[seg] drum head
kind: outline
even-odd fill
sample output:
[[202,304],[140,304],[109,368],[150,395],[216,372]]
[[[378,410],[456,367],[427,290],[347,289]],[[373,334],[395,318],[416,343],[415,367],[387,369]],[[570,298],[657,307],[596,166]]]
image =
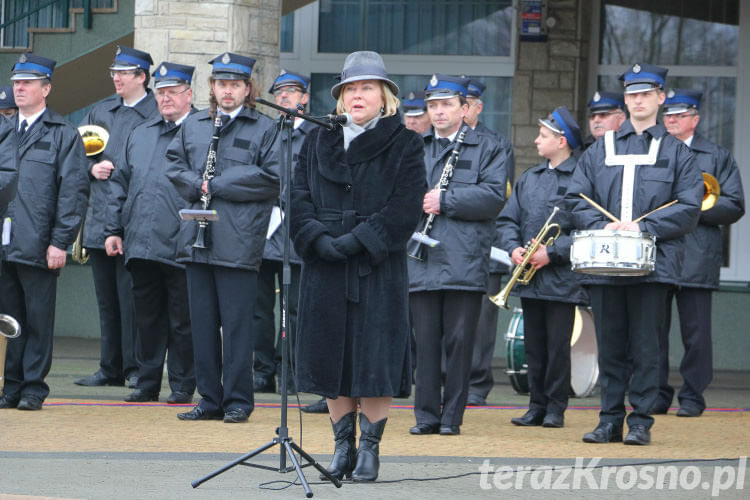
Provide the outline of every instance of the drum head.
[[[590,308],[577,307],[573,334],[571,338],[571,390],[576,397],[586,397],[592,394],[599,376],[596,339],[593,315]],[[576,336],[576,330],[580,326],[580,330]]]
[[510,322],[506,336],[507,373],[513,388],[518,394],[528,394],[529,390],[528,387],[527,366],[525,357],[524,342],[524,328],[523,313],[520,308],[514,308],[513,316]]

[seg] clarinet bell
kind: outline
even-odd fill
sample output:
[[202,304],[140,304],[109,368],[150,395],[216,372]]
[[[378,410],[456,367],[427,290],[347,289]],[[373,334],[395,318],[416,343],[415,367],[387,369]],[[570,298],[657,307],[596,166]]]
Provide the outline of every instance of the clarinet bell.
[[411,241],[410,248],[407,255],[411,258],[421,262],[425,261],[427,257],[427,253],[424,244],[420,242],[416,241]]
[[208,223],[204,221],[200,221],[198,226],[198,230],[195,241],[192,246],[194,248],[203,249],[207,249],[209,248],[208,244],[209,240],[208,233]]

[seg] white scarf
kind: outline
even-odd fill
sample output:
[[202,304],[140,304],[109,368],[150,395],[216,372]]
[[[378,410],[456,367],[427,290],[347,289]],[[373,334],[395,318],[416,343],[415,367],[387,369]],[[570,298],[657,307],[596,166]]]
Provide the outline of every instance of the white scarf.
[[377,116],[362,126],[357,125],[353,122],[347,126],[342,127],[343,132],[344,136],[344,146],[345,150],[348,150],[349,144],[358,136],[367,130],[374,128],[378,122],[381,116],[377,114]]

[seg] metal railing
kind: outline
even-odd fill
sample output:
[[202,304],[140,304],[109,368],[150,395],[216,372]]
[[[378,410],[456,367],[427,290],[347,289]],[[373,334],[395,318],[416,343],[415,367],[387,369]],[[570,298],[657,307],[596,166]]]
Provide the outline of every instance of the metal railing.
[[91,29],[92,17],[92,8],[112,8],[115,0],[2,0],[2,9],[0,13],[0,47],[29,47],[29,28],[70,28],[70,8],[83,9],[83,28]]

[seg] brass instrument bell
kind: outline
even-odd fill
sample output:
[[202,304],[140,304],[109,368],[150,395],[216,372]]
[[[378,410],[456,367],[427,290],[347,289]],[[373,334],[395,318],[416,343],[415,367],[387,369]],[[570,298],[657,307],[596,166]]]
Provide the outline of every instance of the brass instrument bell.
[[84,125],[77,128],[83,141],[86,154],[87,157],[93,157],[103,152],[109,140],[109,134],[107,130],[100,126],[96,125]]
[[703,172],[704,193],[701,207],[701,211],[705,211],[710,209],[715,205],[719,198],[720,194],[720,187],[717,179],[713,175]]

